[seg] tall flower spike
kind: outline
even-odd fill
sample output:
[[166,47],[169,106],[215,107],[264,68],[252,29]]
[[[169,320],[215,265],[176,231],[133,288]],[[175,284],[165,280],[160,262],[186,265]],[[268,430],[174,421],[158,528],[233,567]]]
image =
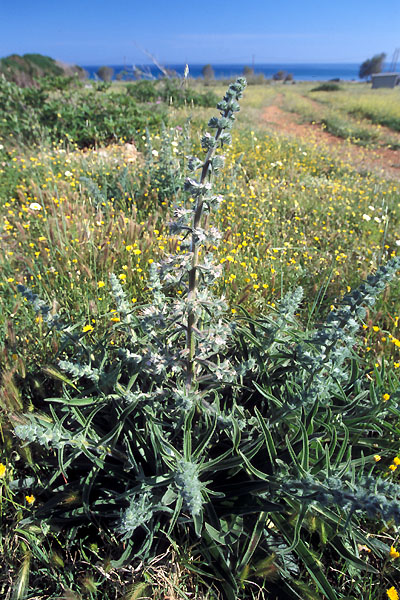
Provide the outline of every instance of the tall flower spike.
[[219,144],[222,146],[231,142],[231,136],[229,132],[235,119],[234,113],[240,110],[239,105],[237,101],[241,98],[247,82],[244,78],[238,78],[236,82],[230,85],[223,99],[217,106],[220,111],[221,118],[212,117],[208,124],[210,128],[216,129],[215,136],[207,133],[202,137],[202,147],[207,153],[203,163],[191,158],[190,165],[193,171],[202,168],[199,181],[188,177],[185,181],[185,188],[196,201],[194,211],[192,223],[191,248],[192,259],[189,274],[188,303],[189,304],[186,342],[188,354],[187,363],[187,384],[190,388],[195,376],[195,365],[194,361],[196,346],[194,331],[196,324],[196,314],[194,309],[189,306],[194,306],[197,294],[199,275],[199,252],[200,244],[197,232],[202,229],[202,218],[205,204],[209,210],[212,203],[207,201],[211,193],[212,185],[211,180],[213,175],[219,171],[223,163],[220,157],[213,157]]

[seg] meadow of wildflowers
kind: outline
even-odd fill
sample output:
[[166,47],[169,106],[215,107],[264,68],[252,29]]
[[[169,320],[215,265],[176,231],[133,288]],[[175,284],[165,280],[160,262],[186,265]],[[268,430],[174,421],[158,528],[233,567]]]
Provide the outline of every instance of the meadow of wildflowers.
[[[156,265],[185,254],[190,224],[181,219],[200,201],[195,178],[187,185],[187,174],[202,166],[201,149],[210,150],[198,127],[213,111],[171,106],[167,127],[140,130],[134,139],[122,139],[106,148],[80,148],[57,143],[25,147],[6,137],[0,141],[0,276],[0,342],[2,378],[2,451],[0,469],[4,570],[10,570],[15,598],[34,597],[42,580],[51,599],[68,589],[72,597],[111,598],[133,583],[132,597],[191,597],[217,597],[224,593],[222,584],[207,592],[210,578],[226,580],[227,597],[316,598],[396,598],[400,592],[395,510],[382,504],[382,497],[396,498],[399,443],[400,286],[395,278],[388,288],[383,270],[369,285],[383,292],[360,313],[360,330],[354,329],[343,307],[353,310],[359,298],[349,292],[389,260],[394,275],[400,250],[400,184],[392,177],[356,167],[310,137],[299,140],[271,130],[261,122],[260,109],[283,95],[286,110],[323,125],[332,116],[354,127],[346,138],[358,146],[360,129],[369,133],[368,142],[380,147],[396,138],[398,115],[393,91],[373,97],[350,87],[326,97],[303,86],[276,91],[267,85],[248,88],[230,144],[223,144],[224,165],[215,161],[212,193],[219,210],[208,217],[203,231],[196,224],[190,232],[205,274],[211,271],[208,252],[221,278],[209,277],[215,304],[224,297],[216,323],[195,310],[193,293],[184,309],[188,285],[184,275],[172,276],[170,266],[164,271],[175,284],[161,300],[157,293]],[[75,505],[77,490],[67,484],[72,442],[65,434],[68,426],[84,449],[79,461],[91,458],[93,473],[109,459],[118,479],[132,422],[141,436],[128,459],[138,466],[149,449],[142,487],[113,489],[110,475],[100,480],[104,488],[92,510],[103,520],[102,506],[112,500],[122,515],[121,529],[99,535],[91,525],[79,542],[83,554],[76,555],[79,524],[72,540],[50,531],[44,516],[42,529],[29,515],[52,502],[37,481],[55,481],[63,509],[52,513],[56,523],[71,504],[69,518],[84,519]],[[154,305],[165,316],[162,302],[187,316],[204,347],[188,389],[179,379],[178,360],[193,361],[194,353],[177,342],[181,325],[176,315],[172,329],[163,322],[157,335],[171,338],[181,354],[169,352],[167,364],[150,331]],[[115,394],[144,409],[136,421],[125,406],[115,408],[110,421],[125,423],[117,441],[88,407],[88,397],[103,411],[105,399]],[[132,534],[141,527],[138,543],[145,557],[154,537],[157,543],[136,577],[132,569],[123,582],[115,549],[122,536],[126,556],[134,556]],[[46,436],[50,418],[52,430],[43,446],[50,448],[57,439],[61,482],[50,473],[54,465],[22,441]],[[234,518],[229,502],[238,502],[235,493],[218,484],[212,467],[218,468],[233,484],[249,490],[249,498],[239,496],[244,511]],[[28,427],[21,414],[40,414],[35,433],[15,439],[13,427]],[[19,294],[18,285],[30,290],[45,302],[35,312],[28,308],[29,293]],[[50,314],[65,324],[63,337],[49,329]],[[66,353],[68,339],[79,345],[75,367]],[[346,343],[322,358],[316,350],[322,344]],[[169,547],[156,539],[169,518]],[[332,502],[357,515],[357,521],[332,509]],[[302,496],[321,503],[307,514]],[[131,379],[116,365],[123,352]],[[144,307],[145,323],[138,327],[136,306]],[[359,515],[360,510],[385,518],[374,522]],[[138,347],[148,362],[136,368]],[[161,405],[170,403],[170,393],[174,407],[162,417]],[[264,464],[255,436],[267,450]],[[190,534],[190,518],[203,544]],[[170,568],[171,555],[176,561],[179,577]],[[276,495],[266,500],[267,481]],[[349,437],[354,446],[352,456],[346,454]],[[151,562],[167,552],[167,563]],[[376,123],[393,129],[393,133],[376,129]],[[153,383],[149,361],[158,368]],[[39,539],[43,555],[32,552]],[[342,518],[351,535],[343,538]],[[337,329],[345,332],[339,341],[332,334]],[[370,493],[381,499],[372,508]],[[301,285],[304,297],[291,295]],[[177,419],[183,439],[173,430]],[[326,322],[314,337],[309,332]],[[311,406],[311,392],[320,404]],[[143,415],[153,424],[147,431]],[[101,385],[101,368],[108,370]],[[185,449],[175,449],[178,438]],[[49,398],[57,401],[49,410]]]

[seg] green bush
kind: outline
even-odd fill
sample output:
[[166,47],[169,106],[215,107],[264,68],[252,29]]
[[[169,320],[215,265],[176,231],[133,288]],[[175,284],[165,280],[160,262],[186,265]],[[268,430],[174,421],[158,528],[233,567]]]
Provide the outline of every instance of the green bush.
[[316,87],[312,89],[311,88],[311,92],[325,91],[326,92],[340,91],[342,88],[335,82],[325,82]]
[[157,90],[156,83],[152,81],[146,80],[142,80],[137,82],[129,84],[128,83],[126,87],[127,93],[139,102],[154,102],[158,98],[159,94]]
[[48,75],[38,80],[40,88],[46,91],[63,91],[67,90],[71,87],[82,87],[83,83],[78,76],[67,76],[63,75],[51,76]]
[[101,66],[98,70],[96,74],[102,81],[107,82],[111,82],[114,73],[114,69],[108,66]]
[[183,87],[181,82],[179,80],[167,79],[162,82],[160,89],[160,95],[164,102],[180,107],[189,104],[196,106],[210,107],[216,105],[218,98],[214,93],[210,91],[202,93],[190,88]]
[[158,99],[165,103],[180,107],[188,105],[207,107],[211,107],[216,105],[218,98],[214,93],[209,91],[202,93],[192,88],[184,87],[182,81],[174,79],[165,79],[160,82],[156,82],[144,80],[127,85],[127,93],[139,102],[154,102]]
[[139,107],[131,97],[121,92],[105,93],[109,85],[106,81],[99,84],[104,87],[93,90],[72,89],[62,90],[60,94],[51,94],[45,87],[31,88],[22,88],[0,77],[0,110],[4,116],[0,121],[0,137],[7,138],[11,137],[16,142],[25,144],[40,143],[46,139],[52,142],[68,142],[81,148],[109,143],[123,138],[130,139],[134,138],[137,131],[147,126],[151,128],[158,126],[166,119],[166,114],[160,109],[151,111],[143,107]]

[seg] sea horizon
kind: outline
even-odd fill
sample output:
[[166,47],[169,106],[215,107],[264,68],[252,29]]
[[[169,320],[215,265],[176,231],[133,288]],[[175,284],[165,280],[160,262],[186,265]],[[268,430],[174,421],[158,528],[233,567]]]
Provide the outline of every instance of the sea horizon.
[[[359,80],[358,76],[360,63],[305,63],[261,63],[252,65],[248,63],[210,63],[213,68],[215,79],[224,79],[242,75],[245,67],[253,67],[255,76],[262,74],[267,78],[271,78],[276,72],[281,70],[293,75],[294,81],[325,81],[333,79],[338,79],[346,81]],[[128,74],[126,78],[133,77],[134,67],[141,70],[144,78],[158,78],[163,76],[160,69],[152,63],[137,65],[128,63],[124,65],[109,65],[114,71],[113,78],[115,79],[117,74],[124,71]],[[189,77],[196,79],[202,77],[202,71],[204,64],[189,64]],[[184,76],[185,64],[165,64],[163,67],[176,73],[180,77]],[[87,71],[90,78],[96,78],[96,71],[103,65],[80,65]]]

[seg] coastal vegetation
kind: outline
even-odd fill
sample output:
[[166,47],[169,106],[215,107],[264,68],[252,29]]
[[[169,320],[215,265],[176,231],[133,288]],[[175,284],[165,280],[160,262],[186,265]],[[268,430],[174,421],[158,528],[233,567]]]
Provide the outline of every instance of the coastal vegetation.
[[76,65],[71,66],[57,61],[49,57],[39,54],[26,54],[22,56],[15,54],[0,59],[0,76],[23,87],[28,87],[36,85],[37,81],[45,77],[49,77],[52,79],[59,77],[75,77],[78,79],[84,79],[86,74],[83,68]]
[[[207,102],[189,100],[184,82],[143,82],[86,88],[20,90],[11,82],[1,82],[0,103],[8,110],[0,129],[0,231],[3,253],[0,257],[1,456],[0,465],[2,563],[0,589],[16,598],[169,598],[397,599],[399,588],[398,506],[400,329],[399,272],[400,187],[393,173],[398,157],[398,90],[366,90],[364,85],[340,84],[340,90],[317,91],[314,84],[253,86],[244,92],[241,79],[226,92],[217,81],[212,89],[194,88]],[[215,116],[215,95],[224,97]],[[283,129],[292,118],[292,131]]]

